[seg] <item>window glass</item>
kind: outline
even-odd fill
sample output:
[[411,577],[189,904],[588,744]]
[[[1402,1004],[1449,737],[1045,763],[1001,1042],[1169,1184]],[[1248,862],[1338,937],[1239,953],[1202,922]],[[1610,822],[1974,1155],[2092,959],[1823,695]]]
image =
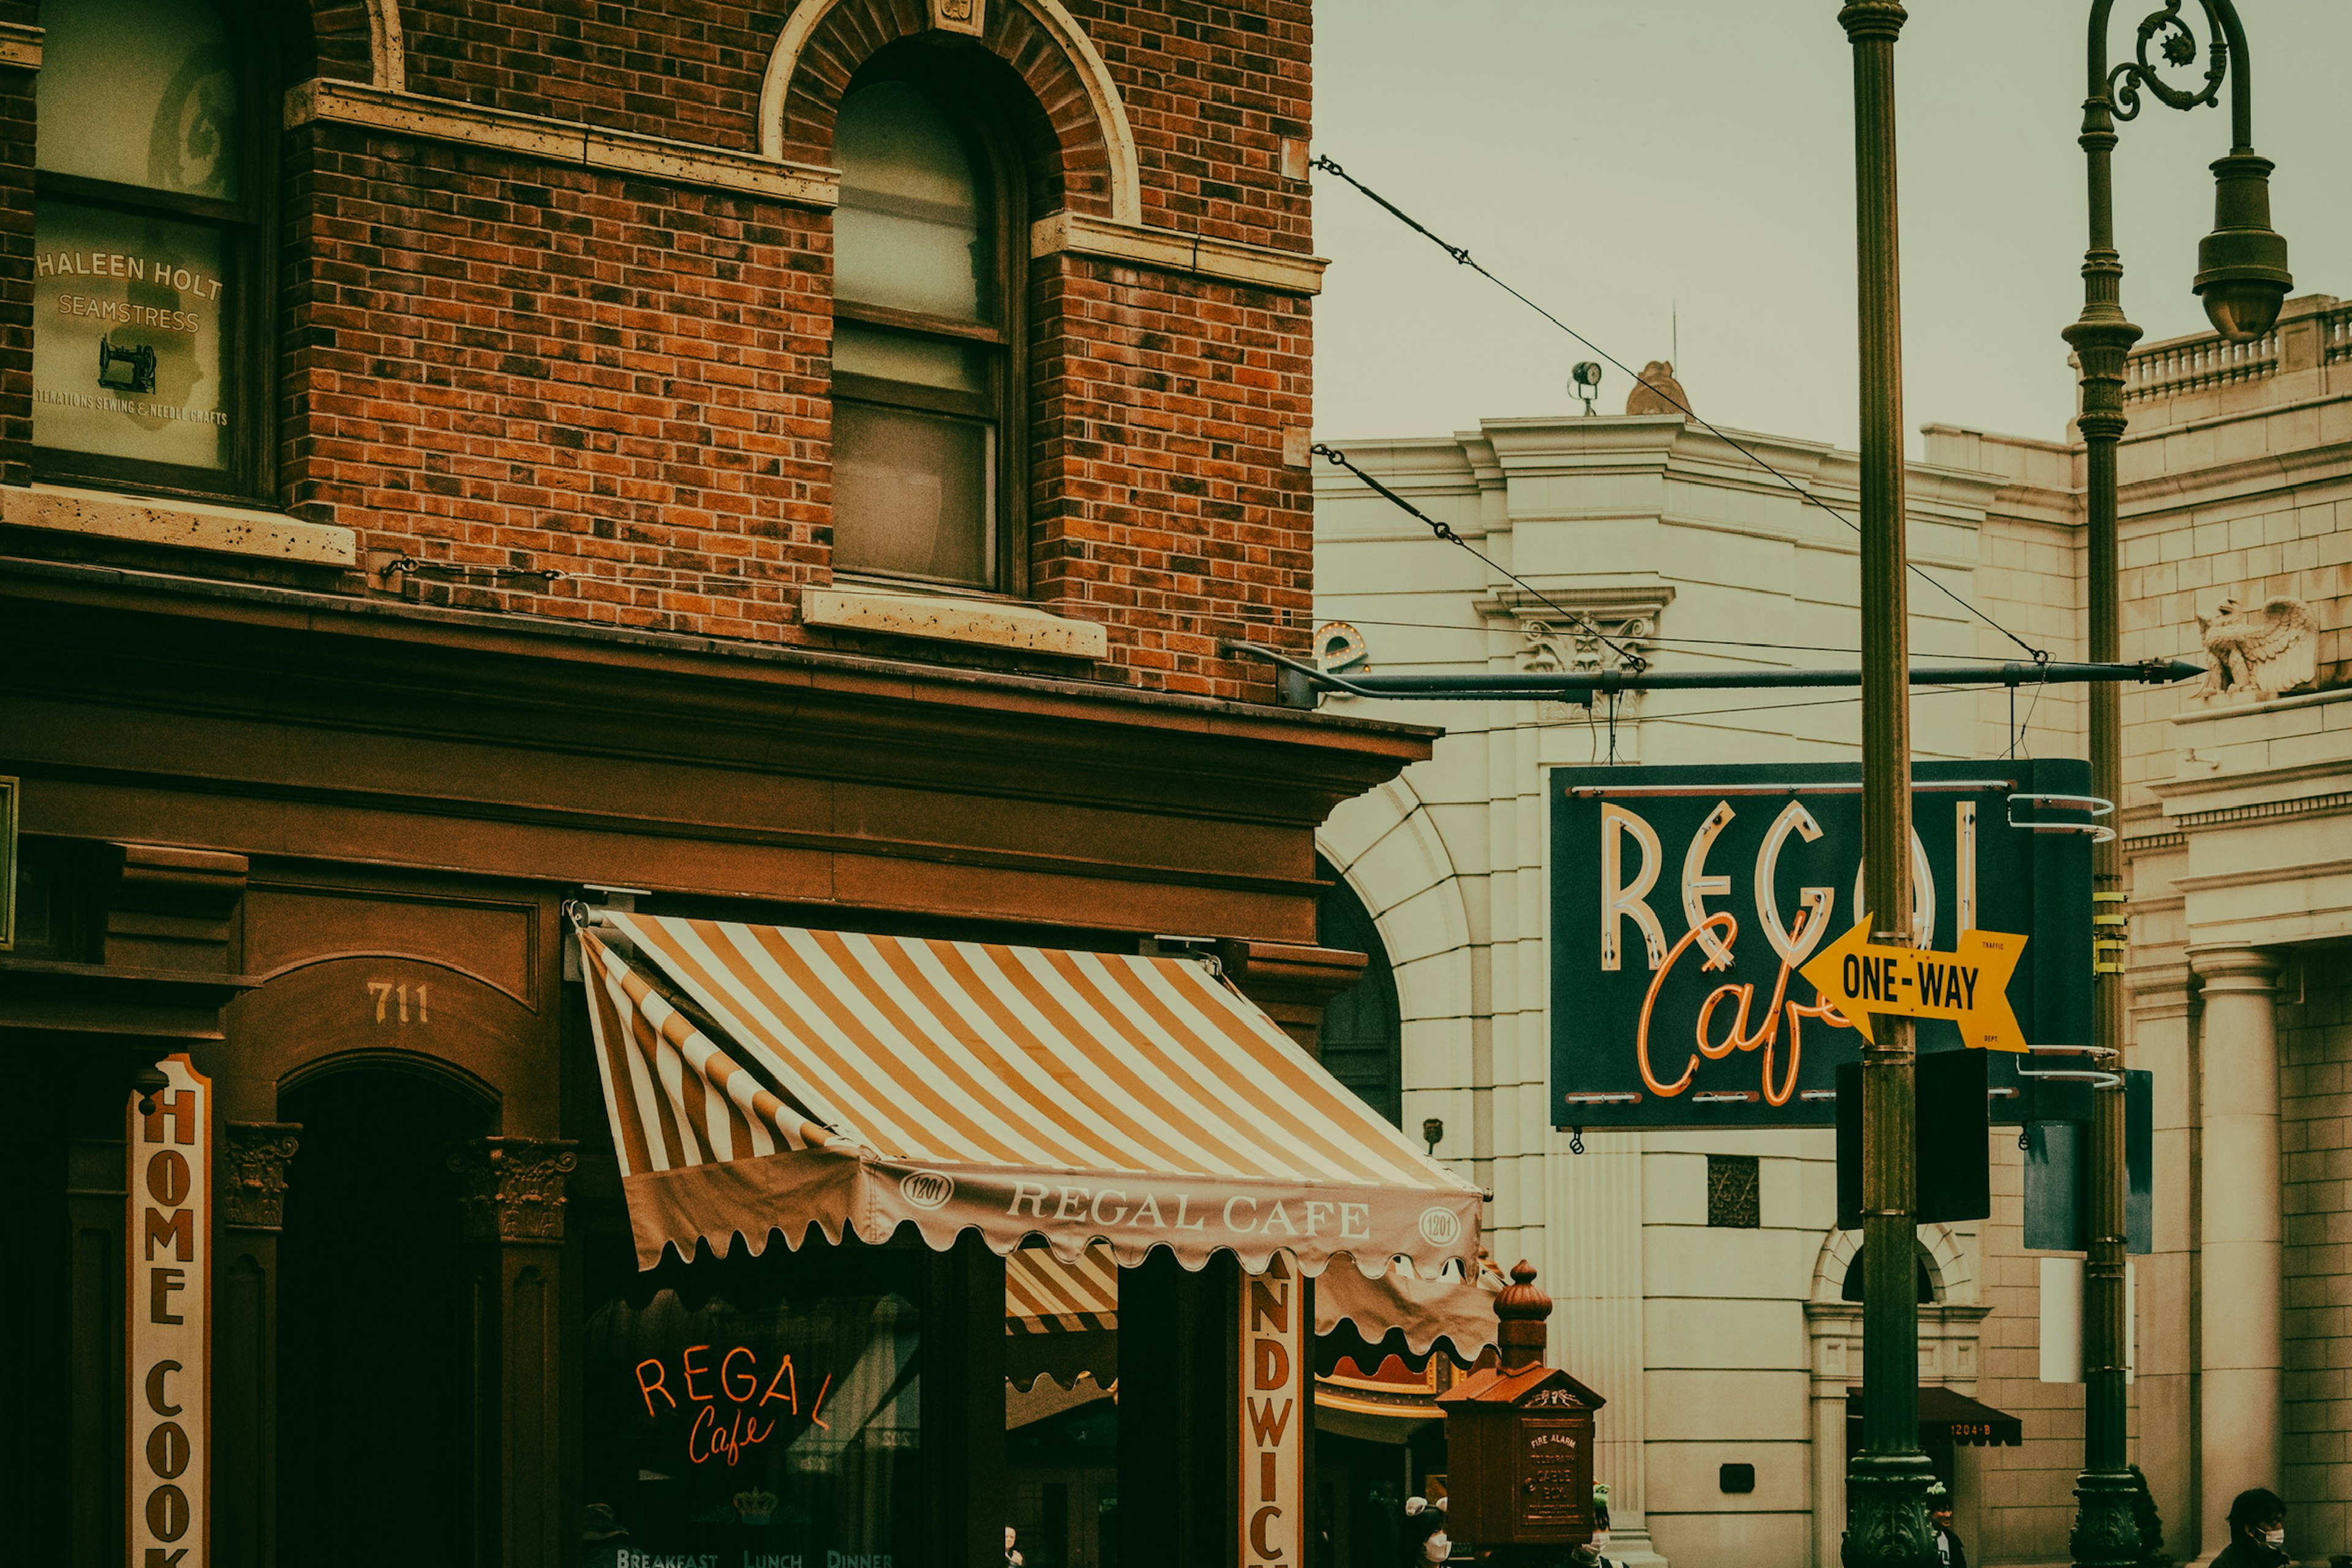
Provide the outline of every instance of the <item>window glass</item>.
[[37,167],[43,171],[184,195],[234,200],[241,194],[236,145],[237,85],[224,22],[215,6],[189,0],[45,0],[40,12],[45,31],[42,67],[37,82]]
[[230,463],[234,400],[224,379],[226,310],[234,303],[226,271],[223,231],[210,226],[45,199],[36,204],[34,437],[40,447],[219,470]]
[[836,322],[833,364],[836,372],[934,388],[984,394],[989,390],[989,354],[982,346],[952,340],[873,330],[843,321]]
[[842,171],[840,205],[835,215],[837,293],[844,300],[975,323],[990,320],[993,274],[982,188],[968,151],[943,113],[919,90],[906,83],[883,82],[859,89],[845,99],[837,122],[835,156]]
[[818,1246],[800,1255],[665,1267],[592,1310],[583,1337],[588,1535],[583,1561],[598,1568],[634,1563],[920,1564],[929,1514],[923,1465],[919,1255],[852,1253]]
[[994,552],[992,522],[992,427],[982,422],[840,400],[835,404],[834,509],[837,521],[833,560],[839,571],[875,572],[961,584],[986,584]]

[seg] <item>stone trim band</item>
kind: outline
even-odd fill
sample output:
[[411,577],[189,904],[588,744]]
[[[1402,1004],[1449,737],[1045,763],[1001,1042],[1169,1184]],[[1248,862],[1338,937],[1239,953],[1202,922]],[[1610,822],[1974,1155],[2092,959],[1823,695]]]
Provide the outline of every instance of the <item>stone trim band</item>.
[[418,93],[318,78],[291,88],[286,96],[285,124],[289,130],[313,123],[330,123],[512,153],[596,172],[761,197],[805,207],[828,210],[839,203],[835,171],[666,139],[606,130],[576,122],[462,104]]

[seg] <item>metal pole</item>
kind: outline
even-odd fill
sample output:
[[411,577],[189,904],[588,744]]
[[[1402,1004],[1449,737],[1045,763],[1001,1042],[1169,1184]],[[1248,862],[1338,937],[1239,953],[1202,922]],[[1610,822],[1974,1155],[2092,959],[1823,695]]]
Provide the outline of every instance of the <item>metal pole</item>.
[[[1838,15],[1851,43],[1853,65],[1860,353],[1861,574],[1864,763],[1863,826],[1866,895],[1880,940],[1910,941],[1910,784],[1906,521],[1895,96],[1895,46],[1907,14],[1896,0],[1848,0]],[[1842,1554],[1847,1568],[1927,1568],[1936,1558],[1924,1506],[1932,1469],[1917,1441],[1917,1310],[1915,1290],[1915,1065],[1911,1020],[1880,1016],[1864,1056],[1864,1434],[1848,1472],[1848,1517]]]
[[[2121,260],[2114,243],[2112,168],[2117,119],[2135,116],[2146,97],[2181,110],[2217,101],[2221,79],[2231,72],[2232,153],[2218,164],[2217,231],[2200,256],[2261,262],[2273,272],[2277,296],[2285,292],[2284,242],[2270,232],[2261,178],[2270,168],[2252,149],[2250,66],[2243,32],[2231,0],[2200,0],[2211,30],[2203,83],[2183,88],[2165,85],[2148,54],[2151,37],[2185,47],[2167,57],[2185,67],[2198,57],[2187,23],[2159,12],[2142,24],[2133,61],[2111,74],[2107,44],[2114,0],[2092,0],[2087,47],[2087,90],[2081,142],[2087,162],[2088,230],[2083,314],[2063,333],[2078,357],[2081,394],[2080,428],[2085,449],[2088,654],[2092,661],[2116,659],[2119,647],[2118,444],[2126,428],[2123,395],[2128,353],[2141,334],[2120,309]],[[2125,1090],[2119,1082],[2093,1090],[2087,1199],[2089,1237],[2083,1311],[2085,1432],[2071,1555],[2084,1568],[2133,1568],[2144,1551],[2134,1506],[2137,1488],[2127,1467]],[[2125,1040],[2121,988],[2126,927],[2123,847],[2119,838],[2094,846],[2095,932],[2092,1037],[2103,1067],[2121,1068]],[[2113,684],[2099,684],[2090,692],[2089,728],[2094,795],[2119,803],[2123,797],[2121,693]],[[2233,336],[2263,330],[2276,312],[2272,310],[2215,321]]]

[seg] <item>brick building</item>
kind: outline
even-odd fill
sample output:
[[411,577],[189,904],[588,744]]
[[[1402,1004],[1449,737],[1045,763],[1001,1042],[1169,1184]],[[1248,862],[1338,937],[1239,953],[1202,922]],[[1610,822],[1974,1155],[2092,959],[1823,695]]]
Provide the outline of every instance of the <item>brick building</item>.
[[[1104,1452],[1098,1396],[1011,1435],[1003,1247],[901,1245],[848,1220],[764,1255],[646,1275],[635,1136],[656,1126],[718,1165],[736,1144],[883,1148],[799,1091],[743,1038],[653,956],[657,931],[751,932],[929,963],[1100,967],[1216,1011],[1169,951],[1202,952],[1300,1044],[1363,959],[1318,946],[1313,831],[1332,807],[1428,753],[1429,731],[1279,708],[1264,668],[1218,657],[1220,635],[1304,650],[1310,603],[1309,9],[1303,0],[775,0],[766,5],[18,0],[0,7],[0,769],[20,835],[0,1018],[26,1115],[4,1158],[16,1376],[0,1502],[24,1555],[84,1563],[572,1563],[742,1548],[744,1562],[986,1563],[1010,1518],[1037,1568],[1244,1557],[1229,1440],[1236,1250],[1193,1258],[1119,1313],[1129,1338],[1168,1347],[1125,1379],[1127,1426]],[[645,1458],[656,1384],[709,1402],[692,1336],[725,1331],[751,1355],[825,1374],[785,1464],[694,1428],[683,1455]],[[1373,1119],[1347,1145],[1453,1205],[1468,1190]],[[1475,1247],[1475,1196],[1419,1224],[1429,1246]],[[1287,1052],[1255,1011],[1215,1050]],[[923,1209],[956,1183],[915,1170],[899,1189]],[[1110,1008],[1082,1045],[1144,1026]],[[1295,1474],[1278,1522],[1306,1531]]]

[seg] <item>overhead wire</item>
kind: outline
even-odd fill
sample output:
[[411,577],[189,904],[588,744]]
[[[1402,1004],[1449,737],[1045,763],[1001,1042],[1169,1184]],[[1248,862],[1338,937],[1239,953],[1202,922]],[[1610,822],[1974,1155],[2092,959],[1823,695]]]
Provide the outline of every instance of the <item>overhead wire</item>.
[[[1556,314],[1481,264],[1467,248],[1450,243],[1327,156],[1318,154],[1309,166],[1341,179],[1403,224],[1431,241],[1458,264],[1471,268],[1642,385],[1640,374]],[[1807,489],[1755,451],[1702,416],[1668,388],[1653,386],[1653,390],[1696,423],[1785,486],[1804,503],[1816,507],[1859,533],[1859,523]],[[2028,654],[2036,663],[2047,663],[2049,652],[2035,647],[1915,563],[1906,562],[1906,569]],[[1378,487],[1392,500],[1402,500],[1383,487]]]
[[1392,504],[1424,523],[1437,539],[1458,546],[1524,590],[1541,604],[1582,628],[1619,656],[1632,670],[1646,669],[1649,662],[1637,650],[1629,648],[1606,634],[1581,613],[1557,603],[1532,584],[1503,565],[1463,538],[1450,524],[1433,517],[1349,459],[1346,454],[1319,442],[1310,448],[1311,453],[1344,468]]

